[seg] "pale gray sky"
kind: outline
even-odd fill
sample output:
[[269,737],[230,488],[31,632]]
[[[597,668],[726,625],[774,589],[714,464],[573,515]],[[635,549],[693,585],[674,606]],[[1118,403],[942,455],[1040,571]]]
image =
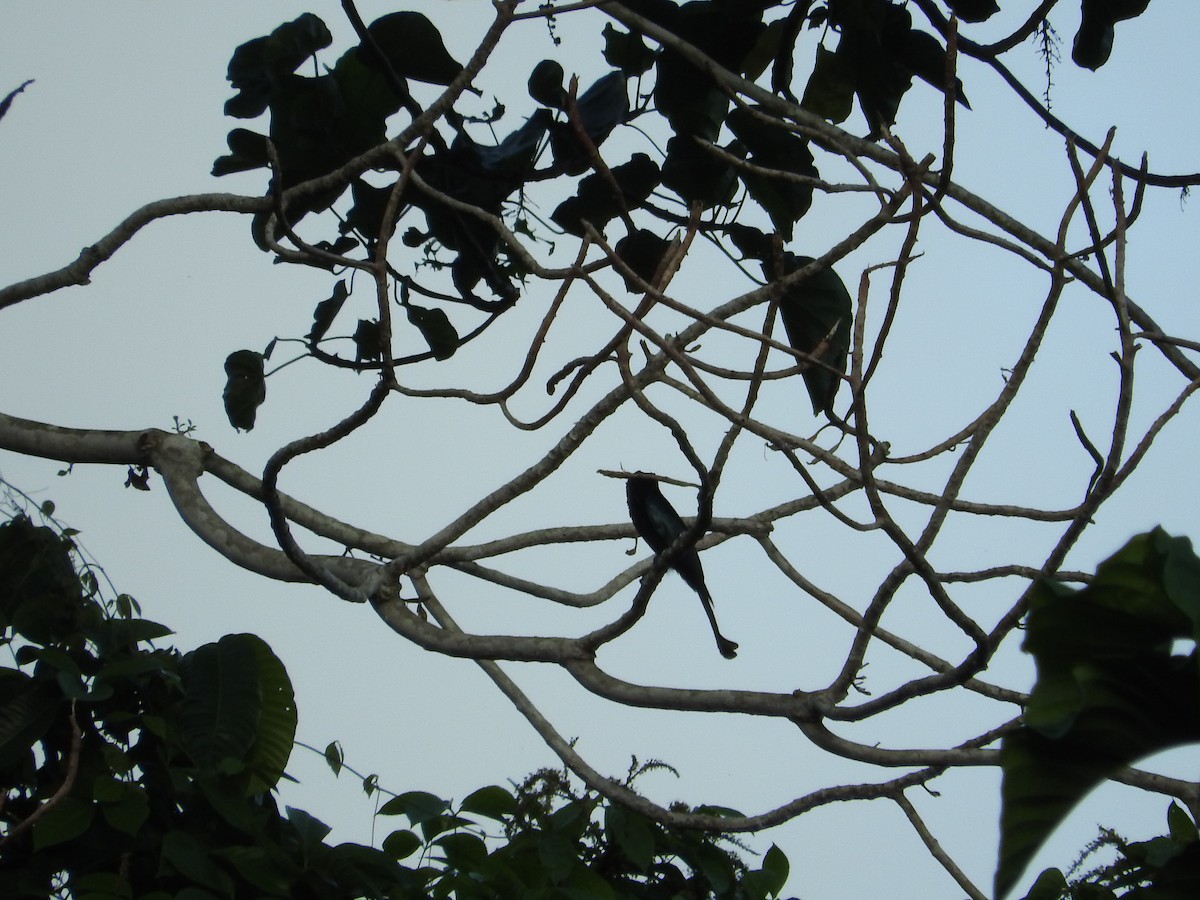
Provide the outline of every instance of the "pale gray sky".
[[[234,46],[308,10],[324,18],[336,39],[321,61],[332,64],[353,34],[333,0],[298,4],[71,3],[12,4],[0,40],[0,93],[35,78],[0,124],[0,284],[59,268],[145,201],[210,190],[261,193],[263,172],[213,179],[209,171],[235,121],[224,117],[225,68]],[[369,609],[347,607],[316,589],[274,585],[232,567],[197,541],[177,518],[160,484],[148,495],[123,489],[123,471],[83,467],[59,479],[59,464],[0,454],[0,476],[51,500],[120,587],[142,601],[146,616],[174,627],[183,650],[233,631],[260,633],[284,660],[297,689],[301,740],[319,746],[339,738],[351,764],[396,790],[425,789],[458,799],[479,786],[521,776],[556,759],[474,665],[421,651],[388,632]],[[301,336],[333,280],[319,273],[272,265],[249,241],[249,222],[231,214],[208,214],[153,224],[81,287],[5,309],[0,326],[0,409],[54,424],[129,429],[170,426],[173,415],[194,421],[199,437],[254,473],[281,442],[330,426],[363,398],[370,383],[301,363],[273,378],[255,431],[235,435],[221,410],[222,360],[234,348],[262,348],[275,334]],[[902,452],[950,430],[997,389],[1013,345],[1041,304],[1041,281],[995,251],[939,241],[929,228],[873,398],[873,426]],[[430,534],[465,505],[519,471],[552,437],[512,432],[494,410],[405,401],[389,404],[369,432],[284,472],[283,488],[333,515],[404,540]],[[824,756],[783,723],[624,709],[596,700],[556,670],[510,665],[509,669],[600,771],[622,773],[631,755],[664,759],[682,771],[679,781],[658,775],[641,785],[657,801],[712,802],[753,814],[817,787],[895,773],[870,773]],[[754,551],[724,545],[704,557],[723,629],[743,647],[734,664],[717,657],[693,595],[674,577],[661,587],[645,620],[601,659],[632,681],[774,690],[823,686],[844,656],[847,637]],[[1145,149],[1156,172],[1198,170],[1194,40],[1200,17],[1195,5],[1156,3],[1140,20],[1120,25],[1113,62],[1094,75],[1062,62],[1054,71],[1054,111],[1094,141],[1115,124],[1117,154],[1134,163]],[[1012,425],[989,444],[990,463],[967,483],[972,499],[996,501],[1053,496],[1072,504],[1089,462],[1069,431],[1072,408],[1102,438],[1113,403],[1112,322],[1095,297],[1071,291]],[[792,892],[808,898],[864,898],[890,894],[956,898],[961,892],[925,853],[893,804],[872,803],[825,808],[751,842],[761,850],[777,841],[793,863]],[[1060,141],[1011,98],[992,72],[964,61],[961,71],[974,110],[959,115],[955,180],[1049,234],[1071,189]],[[611,426],[545,491],[478,533],[481,538],[518,526],[620,522],[625,516],[621,486],[593,474],[602,466],[688,474],[661,434]],[[1104,509],[1069,566],[1090,569],[1132,534],[1160,523],[1174,533],[1198,535],[1194,407],[1162,436],[1144,469]],[[1200,337],[1196,211],[1175,193],[1151,192],[1130,244],[1129,293],[1173,335]],[[937,834],[976,882],[989,887],[995,854],[998,775],[957,773],[936,783],[942,798],[913,798]],[[587,80],[601,70],[597,17],[567,16],[556,48],[542,23],[527,23],[479,81],[509,106],[501,135],[533,107],[523,88],[532,61],[552,56]],[[811,562],[804,574],[831,591],[861,602],[895,557],[879,538],[849,533],[827,520],[789,525],[779,540]],[[371,803],[347,776],[335,782],[319,759],[297,750],[284,800],[330,822],[340,840],[372,840]],[[1101,820],[1142,838],[1163,827],[1166,801],[1114,787],[1091,797],[1031,869],[1068,864]],[[539,288],[508,314],[492,338],[409,380],[478,382],[512,369],[504,353],[533,328],[549,295]],[[937,562],[949,569],[1019,557],[1049,544],[1057,531],[966,520],[938,544]],[[609,613],[559,610],[466,586],[455,610],[464,623],[504,630],[516,622],[572,634]],[[924,746],[971,728],[969,704],[949,698],[926,713],[896,715],[848,736],[895,746]],[[762,509],[794,476],[758,443],[736,455],[727,516]],[[533,558],[536,573],[569,587],[594,590],[623,560],[615,546]],[[940,95],[918,83],[904,100],[896,130],[915,156],[940,149]],[[461,61],[490,19],[490,3],[409,3],[431,14]],[[852,219],[838,196],[821,199],[797,230],[797,252],[825,251]],[[687,269],[672,289],[704,308],[737,293],[741,284],[715,262]],[[1137,420],[1147,423],[1181,386],[1178,374],[1151,360],[1139,374]],[[871,242],[838,266],[853,291],[857,269],[892,258],[900,236]],[[262,510],[213,488],[213,499],[256,535],[267,536]],[[892,625],[919,639],[928,601],[907,595]],[[766,408],[809,415],[799,386],[773,385]],[[1068,58],[1078,5],[1065,2],[1054,17]],[[1038,94],[1040,62],[1028,47],[1011,62]],[[569,312],[583,337],[598,313],[579,294]],[[1025,12],[1004,15],[977,32],[983,41],[1007,31]],[[967,592],[972,612],[1006,603],[1006,595]],[[902,668],[882,657],[867,672],[885,683]],[[367,22],[396,6],[363,0]],[[1030,665],[1013,652],[1002,663],[1027,673]],[[569,332],[555,358],[571,359]],[[688,491],[670,495],[684,512]]]

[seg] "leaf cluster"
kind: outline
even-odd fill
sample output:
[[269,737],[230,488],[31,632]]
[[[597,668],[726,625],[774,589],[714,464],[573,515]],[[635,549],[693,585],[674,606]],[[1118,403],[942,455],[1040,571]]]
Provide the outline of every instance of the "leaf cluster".
[[[0,669],[0,898],[117,898],[346,897],[696,897],[764,899],[777,896],[788,874],[787,859],[775,848],[753,869],[716,835],[668,828],[574,787],[562,772],[539,772],[514,789],[483,787],[456,805],[421,790],[399,794],[383,805],[380,815],[408,818],[376,848],[350,843],[328,844],[329,827],[303,809],[278,809],[273,793],[290,755],[297,721],[291,685],[283,665],[260,637],[232,634],[184,654],[152,645],[171,630],[136,615],[133,601],[106,605],[75,568],[72,538],[19,515],[0,526],[0,642],[11,651],[13,664]],[[336,774],[342,767],[340,754],[326,754]]]

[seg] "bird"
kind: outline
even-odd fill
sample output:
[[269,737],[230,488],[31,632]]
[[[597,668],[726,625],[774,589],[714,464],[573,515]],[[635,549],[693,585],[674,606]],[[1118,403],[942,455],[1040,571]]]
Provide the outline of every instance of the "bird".
[[[626,488],[628,508],[634,528],[656,554],[663,553],[686,529],[682,519],[661,493],[656,479],[643,473],[637,473],[627,477]],[[738,644],[724,637],[720,632],[715,616],[712,598],[706,585],[698,553],[693,545],[676,554],[671,566],[698,595],[708,618],[720,653],[725,659],[734,659],[737,654]]]

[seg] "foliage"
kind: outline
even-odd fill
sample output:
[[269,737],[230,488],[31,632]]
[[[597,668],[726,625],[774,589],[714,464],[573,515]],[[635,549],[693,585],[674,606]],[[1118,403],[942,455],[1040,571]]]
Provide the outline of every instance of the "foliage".
[[[19,514],[0,526],[0,639],[15,661],[0,672],[0,898],[236,897],[705,897],[753,900],[778,896],[788,873],[787,859],[774,847],[754,870],[716,834],[669,828],[574,787],[565,773],[541,771],[514,789],[483,787],[456,805],[419,790],[393,796],[379,814],[406,817],[410,827],[393,830],[379,847],[325,843],[330,828],[302,809],[279,810],[273,794],[291,750],[297,715],[286,670],[264,642],[254,635],[229,635],[184,654],[152,644],[172,632],[135,614],[131,598],[108,602],[75,570],[73,538]],[[660,765],[631,769],[630,779]],[[343,763],[335,754],[330,761],[336,773]]]
[[[1080,799],[1104,778],[1138,759],[1179,744],[1200,741],[1200,671],[1195,643],[1200,635],[1200,563],[1187,539],[1169,537],[1159,529],[1135,538],[1099,567],[1093,581],[1078,591],[1051,580],[1040,581],[1032,594],[1024,647],[1037,661],[1038,677],[1025,710],[1024,727],[1004,738],[1001,755],[1003,773],[1000,865],[996,877],[996,896],[1005,896],[1040,845]],[[1177,806],[1171,814],[1171,853],[1160,844],[1152,858],[1123,847],[1124,856],[1138,867],[1175,860],[1169,872],[1155,873],[1178,890],[1181,871],[1188,872],[1191,897],[1200,891],[1200,869],[1195,868],[1195,826]],[[1191,652],[1175,653],[1174,642],[1186,639]]]
[[1087,849],[1074,869],[1078,869],[1091,857],[1107,849],[1115,851],[1117,857],[1111,863],[1100,865],[1082,875],[1069,879],[1058,869],[1048,869],[1040,874],[1025,900],[1115,900],[1120,897],[1142,900],[1186,900],[1195,896],[1200,884],[1200,839],[1195,821],[1176,803],[1171,803],[1167,813],[1169,833],[1145,841],[1131,842],[1110,829],[1102,828],[1099,836]]

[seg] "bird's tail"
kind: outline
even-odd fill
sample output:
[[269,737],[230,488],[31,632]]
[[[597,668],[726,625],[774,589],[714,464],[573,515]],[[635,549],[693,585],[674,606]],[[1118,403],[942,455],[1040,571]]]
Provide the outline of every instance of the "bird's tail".
[[706,588],[696,591],[699,595],[705,612],[709,620],[712,631],[720,653],[725,659],[732,659],[737,656],[738,644],[724,637],[721,633],[716,618],[712,598]]

